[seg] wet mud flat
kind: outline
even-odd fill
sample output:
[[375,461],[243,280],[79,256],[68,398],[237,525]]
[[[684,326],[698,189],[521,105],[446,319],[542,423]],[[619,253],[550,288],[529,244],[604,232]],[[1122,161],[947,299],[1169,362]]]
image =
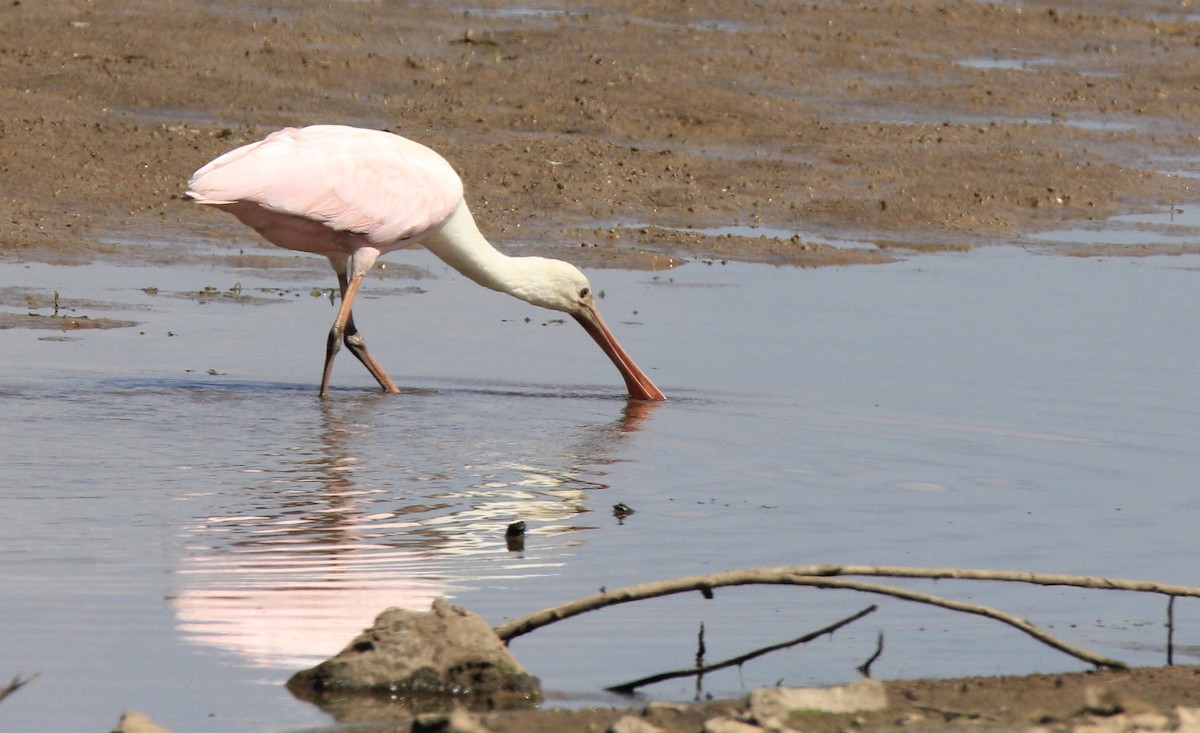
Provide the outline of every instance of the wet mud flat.
[[[214,155],[285,125],[337,122],[394,130],[437,148],[462,172],[477,220],[501,248],[557,252],[585,266],[662,267],[670,257],[712,257],[805,264],[883,261],[899,252],[1017,241],[1033,229],[1195,201],[1197,89],[1194,78],[1200,22],[1177,2],[917,2],[816,3],[616,2],[571,7],[486,2],[466,5],[284,2],[254,9],[235,2],[44,2],[9,3],[1,9],[0,98],[9,114],[1,121],[0,254],[72,261],[102,255],[169,261],[180,253],[158,244],[144,250],[110,244],[112,237],[160,243],[202,236],[244,237],[229,223],[186,207],[178,198],[190,173]],[[846,253],[813,236],[849,237],[878,246]],[[705,229],[734,225],[794,235],[706,234]]]
[[[660,268],[697,257],[808,266],[868,263],[1004,243],[1073,255],[1195,253],[1200,244],[1176,237],[1129,246],[1029,236],[1124,214],[1196,204],[1199,19],[1179,2],[816,2],[812,3],[616,2],[580,6],[486,3],[468,5],[280,2],[266,8],[234,3],[20,1],[0,6],[0,99],[8,112],[0,122],[0,255],[10,260],[81,264],[101,259],[196,264],[195,240],[222,243],[226,265],[286,269],[290,259],[238,252],[250,233],[178,199],[190,172],[219,153],[285,125],[338,122],[391,130],[429,143],[457,165],[480,224],[502,250],[564,257],[585,267]],[[936,711],[962,711],[1001,730],[1037,723],[1019,708],[1063,710],[1047,718],[1068,725],[1090,675],[898,683],[933,690],[927,709],[909,711],[930,726],[947,722]],[[1131,710],[1194,705],[1191,668],[1137,671],[1119,677]],[[610,712],[548,711],[487,722],[497,730],[581,730],[610,721]],[[51,322],[47,294],[11,290],[2,297],[4,327],[41,328]],[[661,716],[654,721],[669,730],[694,730],[699,719],[682,717],[677,727]],[[891,717],[863,724],[893,727]],[[978,691],[968,704],[955,694]]]
[[[810,712],[791,721],[797,729],[813,733],[836,733],[847,730],[890,731],[1065,731],[1085,726],[1090,730],[1151,730],[1143,726],[1162,725],[1167,729],[1192,730],[1188,709],[1200,701],[1195,685],[1200,669],[1191,666],[1130,670],[1119,673],[1080,674],[899,681],[885,683],[889,706],[884,710],[842,714]],[[632,716],[664,733],[687,733],[723,729],[708,721],[735,720],[746,713],[742,701],[720,701],[690,705],[652,704],[631,710],[515,711],[479,715],[478,721],[495,733],[606,730],[623,719]],[[410,728],[366,727],[372,733],[393,733]],[[743,733],[762,729],[748,725],[745,729],[726,728]],[[1179,727],[1178,707],[1183,707],[1184,727]]]

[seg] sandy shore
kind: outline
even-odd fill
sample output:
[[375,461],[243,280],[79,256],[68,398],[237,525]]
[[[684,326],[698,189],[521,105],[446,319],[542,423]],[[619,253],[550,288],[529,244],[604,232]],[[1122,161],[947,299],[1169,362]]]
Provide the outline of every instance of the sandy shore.
[[[585,266],[661,267],[669,257],[714,257],[802,264],[885,260],[905,248],[930,249],[1021,241],[1029,232],[1071,221],[1196,201],[1192,178],[1162,171],[1197,172],[1197,64],[1200,24],[1186,22],[1178,0],[987,3],[977,1],[837,3],[608,2],[567,11],[482,2],[471,10],[391,4],[283,2],[264,10],[232,2],[18,0],[1,8],[0,89],[6,114],[0,124],[0,252],[9,257],[66,260],[101,256],[182,257],[159,243],[248,236],[222,217],[188,207],[177,198],[192,170],[223,151],[285,125],[337,122],[394,130],[438,148],[459,168],[477,217],[499,247],[556,252]],[[879,246],[847,252],[820,245],[820,237],[853,238]],[[729,226],[763,227],[772,238],[727,235]]]

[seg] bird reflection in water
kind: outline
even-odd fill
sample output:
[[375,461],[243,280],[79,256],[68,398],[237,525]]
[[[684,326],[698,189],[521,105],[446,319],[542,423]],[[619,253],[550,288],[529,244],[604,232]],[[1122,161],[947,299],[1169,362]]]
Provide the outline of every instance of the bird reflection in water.
[[[258,481],[229,494],[224,515],[202,517],[186,530],[187,552],[179,572],[179,593],[172,599],[182,634],[195,642],[232,651],[248,665],[294,670],[317,663],[338,651],[385,607],[426,610],[433,598],[499,576],[520,578],[523,563],[531,574],[552,573],[583,540],[578,517],[606,499],[590,494],[609,487],[602,479],[623,442],[647,423],[657,402],[629,401],[614,422],[571,427],[564,442],[546,444],[550,432],[531,438],[504,429],[489,431],[486,440],[461,434],[456,424],[439,424],[422,416],[396,419],[395,405],[372,394],[319,404],[309,448],[298,448],[267,466],[246,469]],[[525,521],[528,547],[510,553],[506,526]],[[451,422],[462,416],[446,413]]]

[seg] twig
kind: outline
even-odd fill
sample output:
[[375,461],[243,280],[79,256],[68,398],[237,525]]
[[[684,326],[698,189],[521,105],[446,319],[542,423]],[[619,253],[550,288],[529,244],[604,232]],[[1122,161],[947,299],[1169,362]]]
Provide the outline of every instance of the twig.
[[587,597],[512,620],[495,628],[499,637],[506,642],[540,627],[584,612],[622,603],[680,593],[698,591],[707,596],[717,587],[755,584],[794,585],[849,589],[882,594],[992,618],[1012,626],[1057,649],[1099,667],[1123,668],[1125,663],[1103,657],[1073,646],[1035,627],[1026,621],[990,608],[893,587],[855,581],[835,579],[831,576],[849,575],[917,578],[985,580],[1159,593],[1174,596],[1200,597],[1200,588],[1160,584],[1146,581],[1099,578],[1086,576],[1006,571],[888,566],[816,565],[731,571],[636,585]]
[[880,631],[877,637],[877,645],[873,654],[861,665],[856,669],[866,678],[870,678],[870,666],[881,656],[884,646],[884,633]]
[[1167,610],[1167,657],[1166,662],[1167,666],[1173,666],[1173,650],[1174,628],[1174,605],[1176,596],[1170,596],[1168,601]]
[[990,618],[1018,629],[1049,646],[1098,667],[1122,669],[1128,665],[1120,661],[1104,657],[1068,643],[1038,628],[1025,620],[992,608],[899,588],[860,581],[826,578],[807,578],[799,577],[794,579],[795,584],[827,588],[844,588],[880,594]]
[[795,576],[866,576],[941,579],[959,579],[1025,583],[1050,586],[1054,585],[1111,590],[1156,593],[1172,596],[1200,597],[1200,587],[1169,585],[1145,581],[1102,578],[1087,576],[991,570],[889,566],[813,565],[738,570],[635,585],[609,593],[604,590],[600,593],[514,619],[495,628],[501,640],[507,641],[543,626],[588,611],[626,602],[692,591],[711,594],[713,587],[764,584],[788,584]]
[[40,673],[36,673],[31,676],[22,679],[19,674],[14,676],[7,686],[0,688],[0,701],[2,701],[22,687],[38,677]]
[[777,569],[816,575],[866,576],[974,580],[1016,582],[1048,586],[1058,585],[1094,589],[1154,593],[1171,596],[1200,597],[1200,587],[1172,585],[1140,580],[1105,578],[1092,576],[1016,571],[947,568],[927,568],[896,566],[880,566],[826,565]]
[[737,666],[768,653],[811,641],[822,636],[831,634],[837,630],[877,610],[877,605],[872,605],[835,623],[792,640],[771,645],[711,665],[660,673],[610,687],[606,690],[622,694],[630,694],[639,687],[676,678],[705,674],[732,666]]

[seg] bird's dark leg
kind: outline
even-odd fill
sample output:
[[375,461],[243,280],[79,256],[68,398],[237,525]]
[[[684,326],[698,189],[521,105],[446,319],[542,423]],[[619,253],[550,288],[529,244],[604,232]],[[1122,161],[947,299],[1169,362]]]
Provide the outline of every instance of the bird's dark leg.
[[354,325],[352,317],[349,317],[344,333],[344,343],[350,351],[368,370],[377,381],[384,391],[394,393],[400,392],[399,388],[390,378],[375,359],[371,356],[366,347],[365,341]]
[[342,299],[337,316],[327,338],[326,354],[319,394],[320,398],[327,398],[329,385],[334,358],[341,346],[345,324],[349,317],[350,311],[350,302],[346,297],[347,289],[344,284],[344,277],[339,272],[339,281],[342,285],[341,289]]
[[363,364],[386,392],[397,393],[399,389],[368,351],[364,340],[353,321],[352,312],[352,304],[363,278],[363,274],[350,278],[342,272],[338,272],[339,287],[342,295],[342,303],[327,340],[326,359],[320,394],[323,398],[327,395],[333,360],[343,342],[354,356]]

